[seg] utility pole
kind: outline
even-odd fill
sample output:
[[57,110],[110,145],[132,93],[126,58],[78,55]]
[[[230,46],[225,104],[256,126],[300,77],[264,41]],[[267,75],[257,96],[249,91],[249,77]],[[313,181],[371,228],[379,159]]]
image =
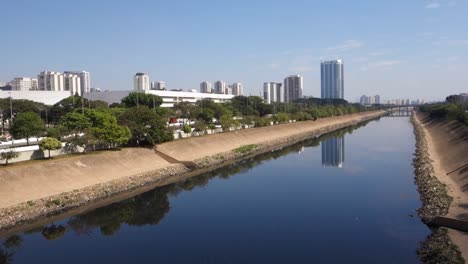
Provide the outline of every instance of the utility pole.
[[81,97],[81,103],[82,113],[84,116],[84,99],[85,98]]
[[13,122],[13,117],[12,102],[12,96],[11,92],[9,92],[10,96],[10,121],[9,125],[10,135],[12,138],[12,147],[14,144],[14,139],[12,135],[11,134],[11,129]]

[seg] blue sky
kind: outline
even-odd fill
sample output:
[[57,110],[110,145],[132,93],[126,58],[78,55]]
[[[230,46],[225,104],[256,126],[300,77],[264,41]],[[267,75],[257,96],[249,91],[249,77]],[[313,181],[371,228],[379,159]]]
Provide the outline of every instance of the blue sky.
[[356,100],[361,94],[380,94],[384,99],[405,98],[443,99],[448,94],[468,92],[468,85],[465,77],[468,73],[468,0],[396,0],[392,1],[374,0],[339,0],[316,1],[309,0],[267,1],[254,0],[220,1],[197,0],[145,1],[102,0],[60,1],[15,0],[1,2],[0,9],[2,14],[0,52],[0,81],[8,81],[17,76],[34,76],[43,70],[61,71],[70,70],[86,70],[91,72],[92,86],[112,90],[132,89],[132,76],[137,72],[147,72],[152,80],[164,80],[169,88],[198,89],[202,80],[214,81],[220,79],[230,83],[241,80],[245,86],[245,93],[259,95],[264,81],[282,81],[285,76],[296,73],[304,76],[304,95],[320,96],[320,59],[343,59],[345,64],[345,99]]

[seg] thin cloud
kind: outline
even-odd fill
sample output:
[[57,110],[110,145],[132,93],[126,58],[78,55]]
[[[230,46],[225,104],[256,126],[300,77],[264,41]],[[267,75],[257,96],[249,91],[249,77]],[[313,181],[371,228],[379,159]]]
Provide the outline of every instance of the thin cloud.
[[316,69],[316,67],[310,66],[298,66],[290,68],[290,71],[293,72],[308,72],[315,71]]
[[271,64],[267,64],[267,67],[270,69],[274,69],[272,70],[280,68],[280,64],[278,63],[269,63]]
[[364,44],[363,42],[356,40],[346,40],[343,44],[335,46],[332,46],[328,47],[328,49],[329,51],[342,52],[358,48],[362,47]]
[[440,3],[436,2],[432,2],[428,3],[425,7],[427,9],[433,9],[438,8],[442,5]]
[[382,52],[370,52],[369,55],[375,57],[376,56],[380,56],[386,54]]
[[360,68],[362,72],[363,71],[367,71],[371,69],[384,69],[382,68],[388,69],[393,68],[391,67],[400,64],[404,63],[407,61],[399,60],[381,60],[383,61],[370,62],[365,66]]

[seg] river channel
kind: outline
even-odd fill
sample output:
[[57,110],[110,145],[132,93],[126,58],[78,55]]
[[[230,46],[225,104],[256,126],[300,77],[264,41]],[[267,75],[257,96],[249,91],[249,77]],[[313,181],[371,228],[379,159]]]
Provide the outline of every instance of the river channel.
[[360,126],[342,130],[248,159],[178,183],[158,188],[135,197],[5,238],[0,240],[0,264],[2,256],[10,263],[253,263],[418,263],[416,251],[431,231],[418,218],[416,211],[421,205],[414,181],[412,162],[415,144],[412,126],[407,117],[384,117]]

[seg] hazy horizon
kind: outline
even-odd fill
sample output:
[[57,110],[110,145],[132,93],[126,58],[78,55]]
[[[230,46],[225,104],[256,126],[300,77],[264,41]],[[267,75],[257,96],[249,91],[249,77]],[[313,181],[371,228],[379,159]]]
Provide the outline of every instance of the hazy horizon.
[[451,94],[468,91],[464,75],[467,69],[468,45],[468,2],[447,0],[378,2],[369,0],[316,2],[306,1],[240,1],[232,2],[210,1],[157,1],[105,2],[83,1],[73,5],[57,1],[43,1],[9,1],[2,4],[3,22],[0,28],[4,35],[0,81],[6,82],[18,76],[34,77],[41,71],[88,70],[91,74],[92,86],[112,90],[127,90],[133,88],[133,75],[137,72],[146,72],[152,81],[165,81],[168,89],[199,89],[199,82],[222,80],[229,84],[240,81],[245,85],[244,94],[259,95],[264,82],[282,82],[287,75],[298,74],[304,76],[304,95],[320,97],[320,60],[344,59],[345,99],[354,101],[362,95],[380,94],[383,99],[402,98],[440,100]]

